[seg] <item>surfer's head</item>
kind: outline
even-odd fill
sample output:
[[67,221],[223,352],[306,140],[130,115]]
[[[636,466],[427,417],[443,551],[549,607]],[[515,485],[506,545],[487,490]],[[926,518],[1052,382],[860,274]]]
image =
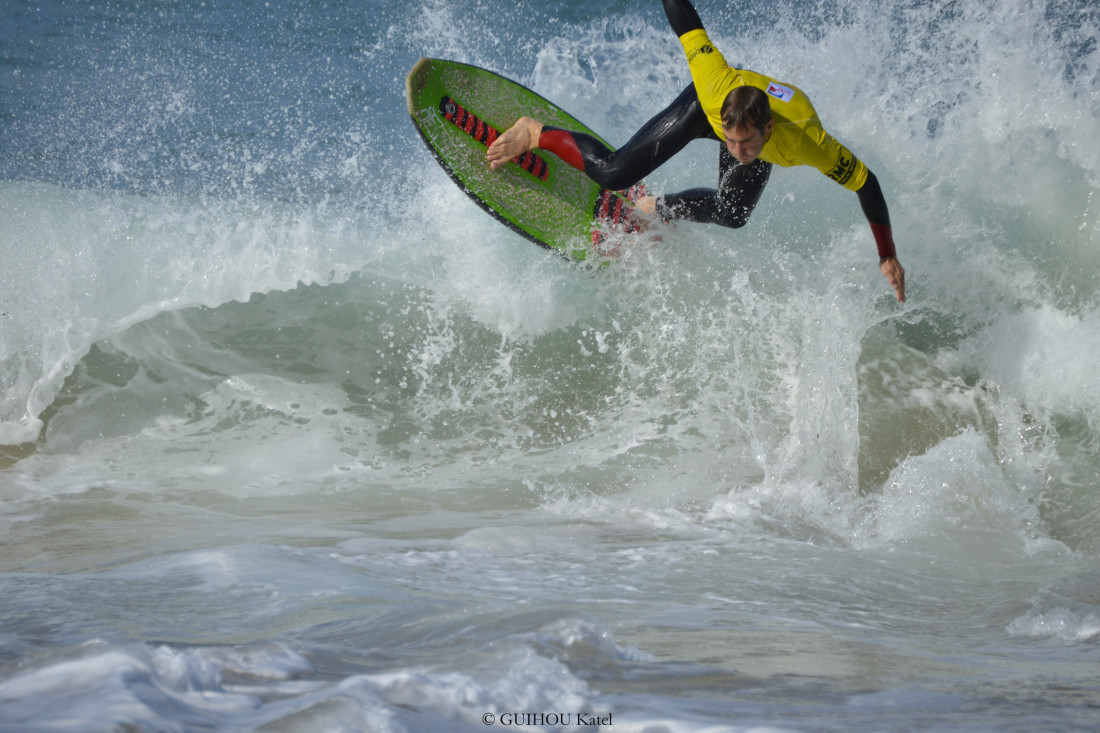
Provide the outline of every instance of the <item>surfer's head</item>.
[[723,104],[721,113],[726,145],[732,155],[742,164],[749,164],[756,160],[770,136],[774,125],[769,102],[764,92],[752,86],[740,86],[732,90],[727,96]]

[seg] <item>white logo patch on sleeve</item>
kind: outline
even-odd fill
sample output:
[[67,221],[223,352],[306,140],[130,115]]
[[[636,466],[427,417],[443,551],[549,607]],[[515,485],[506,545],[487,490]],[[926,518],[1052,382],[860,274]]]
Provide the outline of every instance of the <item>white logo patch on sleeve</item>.
[[793,98],[795,91],[790,87],[773,82],[771,82],[766,90],[768,94],[784,102],[789,102]]

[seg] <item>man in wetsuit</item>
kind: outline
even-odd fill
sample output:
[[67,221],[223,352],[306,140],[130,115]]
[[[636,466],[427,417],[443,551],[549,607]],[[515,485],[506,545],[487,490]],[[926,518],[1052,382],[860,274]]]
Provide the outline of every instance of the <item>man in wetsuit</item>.
[[682,150],[692,139],[715,139],[724,142],[719,155],[719,181],[717,189],[696,188],[659,198],[643,197],[636,202],[641,210],[665,219],[683,219],[737,228],[743,226],[760,198],[774,163],[782,166],[809,165],[855,193],[872,230],[880,257],[880,268],[901,303],[905,301],[905,273],[896,256],[888,210],[877,178],[859,159],[824,130],[809,99],[799,89],[754,72],[730,67],[708,38],[697,12],[688,0],[662,0],[669,22],[684,47],[693,81],[672,104],[642,127],[623,147],[613,151],[589,135],[548,127],[528,117],[522,117],[490,146],[487,154],[491,167],[497,169],[516,156],[536,147],[553,153],[607,189],[626,190]]

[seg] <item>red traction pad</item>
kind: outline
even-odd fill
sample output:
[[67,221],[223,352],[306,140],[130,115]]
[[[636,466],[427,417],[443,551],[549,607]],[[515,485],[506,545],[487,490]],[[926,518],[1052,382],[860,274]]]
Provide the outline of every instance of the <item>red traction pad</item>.
[[[640,227],[630,205],[646,193],[642,184],[636,184],[629,189],[617,192],[606,188],[601,189],[596,201],[593,213],[596,224],[591,233],[592,246],[600,251],[605,235],[605,229],[612,228],[628,234],[640,231]],[[614,251],[605,254],[615,255]]]

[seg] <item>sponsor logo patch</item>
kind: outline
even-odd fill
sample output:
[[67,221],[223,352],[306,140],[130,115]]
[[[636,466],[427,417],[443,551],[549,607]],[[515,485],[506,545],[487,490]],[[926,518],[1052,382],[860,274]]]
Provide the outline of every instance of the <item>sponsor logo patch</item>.
[[784,102],[789,102],[793,98],[795,91],[790,87],[773,82],[771,82],[766,90],[767,94],[776,98]]
[[709,44],[705,44],[698,49],[691,53],[688,57],[688,61],[689,65],[699,54],[709,54],[715,52],[715,48]]
[[856,167],[856,160],[854,156],[845,157],[843,153],[841,153],[834,168],[827,176],[841,185],[845,185],[851,179]]

